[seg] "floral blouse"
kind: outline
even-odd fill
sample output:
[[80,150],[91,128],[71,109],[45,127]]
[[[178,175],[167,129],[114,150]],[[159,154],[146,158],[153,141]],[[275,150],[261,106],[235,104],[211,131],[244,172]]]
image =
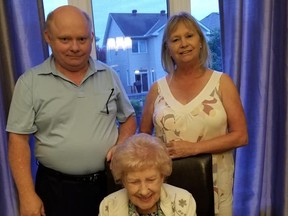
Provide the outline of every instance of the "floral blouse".
[[146,214],[141,214],[137,212],[136,207],[134,204],[129,201],[128,212],[128,216],[165,216],[163,212],[160,207],[160,202],[157,202],[157,211],[152,213]]
[[[165,77],[157,81],[158,87],[158,96],[155,101],[154,106],[153,120],[155,129],[156,136],[162,139],[166,144],[172,140],[183,140],[192,142],[197,142],[207,140],[227,133],[227,117],[225,109],[223,105],[221,95],[219,89],[220,84],[221,72],[214,71],[211,76],[209,81],[199,94],[187,104],[183,105],[175,98],[170,90],[169,86]],[[232,207],[232,192],[233,182],[234,164],[233,151],[228,151],[217,154],[213,154],[213,174],[214,192],[215,212],[217,215],[220,203],[228,209],[227,211],[231,211]]]

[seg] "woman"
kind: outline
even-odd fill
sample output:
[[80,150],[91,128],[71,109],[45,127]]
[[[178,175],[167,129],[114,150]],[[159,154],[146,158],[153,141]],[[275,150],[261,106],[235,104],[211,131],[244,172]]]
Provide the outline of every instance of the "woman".
[[111,162],[111,170],[116,183],[122,183],[125,188],[109,195],[100,203],[100,216],[123,216],[127,215],[132,216],[166,216],[187,215],[191,216],[196,215],[196,204],[194,199],[188,191],[163,183],[166,177],[170,175],[172,170],[172,162],[163,143],[157,138],[147,134],[139,134],[131,137],[123,144],[118,146],[115,151]]
[[245,116],[238,92],[233,82],[229,76],[220,72],[214,71],[207,67],[209,49],[204,36],[195,19],[189,14],[183,12],[170,18],[167,24],[163,35],[162,48],[162,63],[164,70],[168,73],[167,76],[154,83],[147,96],[140,127],[141,132],[152,134],[155,126],[155,135],[160,138],[166,143],[169,153],[172,158],[186,157],[203,153],[213,153],[213,171],[215,210],[216,215],[232,215],[232,193],[234,166],[233,155],[233,149],[247,144],[248,137]]

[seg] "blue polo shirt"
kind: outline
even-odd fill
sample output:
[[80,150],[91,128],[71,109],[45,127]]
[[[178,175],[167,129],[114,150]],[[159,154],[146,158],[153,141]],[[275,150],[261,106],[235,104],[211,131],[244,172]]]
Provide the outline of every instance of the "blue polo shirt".
[[131,114],[134,114],[134,110],[116,73],[103,63],[89,59],[89,68],[85,77],[79,86],[76,85],[56,70],[53,55],[46,60],[46,61],[24,73],[18,80],[16,84],[10,108],[6,131],[21,134],[34,134],[36,139],[35,148],[35,155],[38,161],[45,166],[64,173],[71,174],[86,174],[96,172],[104,169],[104,165],[105,157],[109,148],[116,143],[118,133],[117,120],[124,123]]

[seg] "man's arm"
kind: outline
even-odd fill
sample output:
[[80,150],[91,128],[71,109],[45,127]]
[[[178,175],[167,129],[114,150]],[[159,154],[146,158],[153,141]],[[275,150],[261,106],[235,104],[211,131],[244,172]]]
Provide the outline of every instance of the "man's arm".
[[131,115],[130,115],[127,120],[123,123],[120,124],[119,129],[119,133],[118,138],[116,144],[122,144],[126,139],[136,133],[137,125],[135,116]]
[[106,159],[107,157],[107,161],[110,161],[111,159],[116,146],[116,145],[121,144],[129,137],[136,133],[137,125],[135,116],[131,115],[130,115],[127,120],[123,123],[120,124],[119,129],[119,133],[117,141],[115,145],[111,148],[110,149],[107,154]]
[[43,204],[41,200],[36,193],[34,187],[33,179],[32,178],[30,160],[31,162],[31,155],[29,143],[29,135],[17,134],[13,133],[9,133],[9,143],[8,154],[10,165],[16,186],[18,191],[20,203],[20,214],[24,216],[33,215],[45,215],[44,210]]

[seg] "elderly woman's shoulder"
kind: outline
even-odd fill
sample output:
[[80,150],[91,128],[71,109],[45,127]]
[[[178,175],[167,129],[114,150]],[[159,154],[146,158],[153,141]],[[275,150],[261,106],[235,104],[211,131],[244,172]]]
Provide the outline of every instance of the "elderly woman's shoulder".
[[100,211],[99,216],[118,215],[125,215],[128,210],[128,198],[126,189],[122,189],[120,190],[119,190],[110,194],[103,199],[100,205],[99,209]]
[[191,193],[184,189],[167,184],[163,184],[163,187],[166,192],[167,197],[162,200],[163,211],[165,208],[165,202],[166,204],[168,200],[170,204],[172,204],[174,214],[175,213],[177,213],[177,215],[189,215],[193,216],[196,215],[196,203],[194,198]]
[[127,191],[124,187],[123,189],[121,189],[110,194],[105,197],[104,199],[109,200],[114,200],[118,199],[123,200],[121,199],[127,198]]
[[192,196],[190,192],[182,188],[177,187],[169,184],[164,183],[163,186],[166,191],[169,195],[175,195],[175,194],[183,196]]

